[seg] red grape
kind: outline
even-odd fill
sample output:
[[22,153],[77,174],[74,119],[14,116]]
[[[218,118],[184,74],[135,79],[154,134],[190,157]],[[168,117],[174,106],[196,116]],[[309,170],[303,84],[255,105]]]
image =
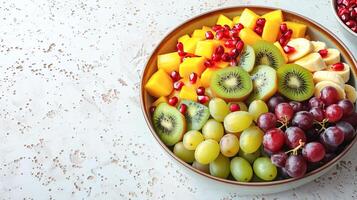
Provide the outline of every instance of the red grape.
[[307,130],[311,128],[312,127],[314,118],[312,114],[306,111],[301,111],[296,113],[292,120],[292,125],[295,126],[296,126],[304,130]]
[[347,142],[351,141],[354,137],[356,133],[356,132],[353,126],[349,123],[344,121],[341,121],[337,123],[336,126],[343,132],[344,136],[344,141]]
[[342,121],[345,121],[351,124],[352,126],[357,127],[357,113],[355,112],[349,116],[344,117],[343,116]]
[[320,93],[320,97],[322,101],[323,101],[325,105],[329,106],[329,105],[337,103],[339,100],[339,96],[338,92],[334,87],[328,86],[324,88],[323,88]]
[[290,155],[287,159],[286,161],[285,168],[288,175],[292,177],[300,177],[304,176],[307,170],[307,164],[304,158],[300,155]]
[[275,114],[278,120],[285,122],[290,121],[292,119],[294,112],[292,107],[287,103],[279,103],[275,108]]
[[260,115],[257,121],[258,127],[262,129],[262,130],[266,132],[268,130],[276,127],[277,120],[276,116],[272,113],[268,112]]
[[338,106],[340,106],[343,110],[343,116],[348,116],[352,114],[353,114],[354,110],[354,106],[352,102],[347,99],[344,99],[338,102]]
[[329,106],[328,106],[325,111],[325,116],[328,120],[330,122],[336,122],[340,120],[343,116],[343,109],[339,106],[337,104],[333,104]]
[[293,108],[294,112],[298,112],[303,110],[303,104],[299,102],[294,101],[290,101],[289,103],[292,108]]
[[317,142],[309,142],[311,143],[307,143],[302,150],[302,154],[307,161],[312,162],[318,162],[322,160],[324,158],[325,154],[325,149],[323,145],[321,143]]
[[312,107],[314,108],[311,108],[309,112],[310,112],[315,120],[319,122],[322,122],[324,118],[324,112],[321,108],[317,107]]
[[278,152],[280,153],[273,154],[271,157],[271,159],[272,163],[278,167],[279,167],[283,168],[285,165],[286,161],[288,157],[288,155],[284,152]]
[[320,140],[329,151],[334,151],[344,140],[344,135],[342,131],[342,130],[335,126],[331,126],[333,127],[328,127],[320,136]]
[[292,149],[298,146],[299,146],[300,142],[306,142],[306,137],[304,132],[301,128],[292,126],[292,127],[287,128],[284,135],[285,137],[285,143],[288,147]]
[[284,144],[284,140],[285,140],[283,131],[277,128],[274,128],[265,133],[263,139],[263,144],[264,148],[271,152],[277,152],[281,150]]
[[316,107],[318,107],[322,109],[324,107],[324,103],[323,102],[320,98],[314,97],[309,100],[309,105],[310,109]]
[[267,103],[268,107],[270,112],[274,112],[275,111],[275,107],[279,104],[285,102],[285,99],[281,96],[274,96],[270,98]]

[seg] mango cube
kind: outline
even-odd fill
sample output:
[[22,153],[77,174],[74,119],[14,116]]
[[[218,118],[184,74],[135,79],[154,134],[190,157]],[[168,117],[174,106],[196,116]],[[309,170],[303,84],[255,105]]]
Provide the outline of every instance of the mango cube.
[[234,24],[238,24],[240,19],[240,16],[237,16],[233,18],[233,22]]
[[217,22],[215,23],[222,26],[227,25],[228,25],[231,29],[234,25],[233,21],[224,15],[221,14],[218,18]]
[[214,67],[210,67],[212,68],[208,68],[202,73],[201,78],[201,82],[202,86],[206,88],[210,87],[210,82],[213,72],[219,69],[220,68]]
[[146,84],[145,87],[146,90],[150,95],[158,98],[162,96],[166,96],[170,94],[172,92],[173,88],[173,82],[171,78],[164,70],[160,69],[152,75]]
[[275,22],[277,21],[270,20],[266,20],[266,22],[264,26],[262,35],[262,39],[271,42],[275,42],[277,39],[278,35],[280,31],[280,23]]
[[240,23],[244,25],[245,28],[248,28],[253,29],[255,26],[257,19],[261,17],[249,9],[247,7],[242,13],[240,18],[239,21]]
[[296,22],[287,21],[285,22],[288,28],[288,29],[292,29],[293,32],[292,37],[293,38],[298,38],[305,37],[305,35],[307,27],[305,24],[298,23]]
[[221,61],[219,62],[218,62],[214,65],[217,67],[221,68],[225,68],[229,66],[229,64],[230,63]]
[[161,103],[167,103],[168,101],[167,102],[167,97],[163,96],[161,97],[160,97],[156,100],[154,100],[156,101],[152,103],[152,106],[157,106]]
[[195,55],[202,56],[206,58],[211,59],[212,55],[217,47],[219,46],[219,43],[218,43],[213,40],[205,40],[203,41],[198,41],[196,46]]
[[204,31],[201,29],[196,29],[192,34],[192,38],[198,38],[202,40],[205,40],[206,39],[205,35],[205,31]]
[[206,26],[203,26],[202,29],[205,33],[208,31],[214,32],[213,31],[210,27]]
[[195,52],[196,46],[198,41],[203,40],[199,38],[190,38],[182,42],[184,47],[184,52],[194,54]]
[[283,56],[286,64],[287,62],[288,64],[288,57],[286,53],[284,51],[280,43],[278,41],[273,44],[279,49]]
[[186,58],[180,65],[179,70],[179,74],[184,78],[188,78],[191,73],[193,72],[197,74],[199,76],[201,75],[205,68],[204,64],[205,58],[203,57],[193,57],[189,58]]
[[190,39],[190,36],[187,34],[186,34],[182,36],[178,39],[178,42],[185,43],[183,42],[187,40]]
[[182,100],[183,99],[195,101],[197,101],[197,97],[196,90],[194,88],[186,86],[183,86],[179,94],[179,98]]
[[165,72],[170,73],[173,71],[178,71],[179,69],[180,61],[180,57],[177,52],[174,52],[170,53],[158,55],[157,62],[158,69],[163,69]]
[[265,18],[268,22],[268,20],[272,21],[276,21],[275,22],[280,24],[281,23],[283,22],[283,14],[281,10],[275,10],[270,12],[269,12],[263,15],[262,18]]
[[245,44],[252,45],[258,41],[263,39],[251,29],[247,28],[245,28],[241,30],[239,34],[240,38],[242,39]]

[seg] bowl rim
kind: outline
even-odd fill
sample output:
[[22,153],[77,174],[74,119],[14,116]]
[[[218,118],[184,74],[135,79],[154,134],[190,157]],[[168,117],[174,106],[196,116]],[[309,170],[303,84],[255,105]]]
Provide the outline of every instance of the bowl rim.
[[340,24],[342,25],[345,30],[346,30],[354,36],[357,37],[357,33],[356,33],[353,31],[344,23],[343,22],[339,17],[337,11],[337,5],[336,0],[331,0],[331,4],[334,14],[335,17],[339,23]]
[[304,175],[303,177],[291,178],[281,180],[261,182],[240,182],[233,180],[224,179],[216,177],[201,171],[193,167],[189,164],[185,162],[173,154],[173,152],[164,144],[156,133],[152,126],[144,104],[144,93],[145,89],[144,76],[148,68],[148,64],[152,57],[161,45],[161,43],[168,39],[170,35],[182,26],[197,19],[213,14],[221,12],[222,13],[229,10],[236,9],[242,9],[246,8],[253,9],[258,9],[281,10],[285,13],[299,17],[313,24],[317,27],[321,29],[334,39],[344,49],[354,65],[351,70],[356,71],[357,62],[349,49],[338,37],[323,26],[315,21],[309,18],[295,12],[288,10],[280,8],[266,6],[254,5],[238,5],[234,6],[224,7],[207,11],[186,20],[172,28],[167,32],[164,37],[160,40],[152,51],[145,64],[145,68],[143,70],[141,74],[140,89],[140,99],[141,109],[145,119],[145,121],[155,139],[165,151],[168,154],[175,160],[180,163],[188,169],[197,173],[205,177],[222,183],[253,188],[257,186],[276,186],[284,184],[303,180],[313,176],[334,165],[347,154],[356,142],[357,140],[357,136],[346,146],[342,152],[322,166]]

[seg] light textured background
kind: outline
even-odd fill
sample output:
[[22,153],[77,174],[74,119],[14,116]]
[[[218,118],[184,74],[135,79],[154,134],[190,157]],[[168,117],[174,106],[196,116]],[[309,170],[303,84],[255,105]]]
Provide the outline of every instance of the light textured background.
[[202,1],[182,0],[178,1],[142,0],[131,1],[127,0],[23,0],[11,1],[3,0],[0,4],[0,178],[0,199],[226,199],[357,199],[357,147],[330,172],[316,181],[294,190],[272,195],[239,197],[239,192],[227,187],[220,187],[185,171],[168,157],[154,140],[145,123],[139,105],[139,85],[140,75],[149,54],[165,33],[187,19],[206,11],[217,8],[238,5],[268,5],[288,9],[305,15],[324,25],[339,36],[357,56],[356,39],[346,37],[332,14],[329,0],[284,0],[278,1],[218,0]]

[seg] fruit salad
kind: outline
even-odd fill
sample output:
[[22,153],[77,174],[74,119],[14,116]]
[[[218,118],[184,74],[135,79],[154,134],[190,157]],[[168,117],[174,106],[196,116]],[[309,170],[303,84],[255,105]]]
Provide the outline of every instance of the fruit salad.
[[218,18],[216,23],[213,27],[204,26],[178,38],[176,50],[157,56],[157,70],[145,84],[146,91],[155,99],[150,108],[154,130],[165,145],[169,147],[177,157],[201,171],[216,177],[244,182],[255,181],[271,181],[294,177],[302,177],[308,172],[320,167],[340,153],[344,148],[356,136],[357,116],[354,106],[357,96],[355,87],[348,84],[350,77],[350,66],[342,62],[339,50],[328,46],[323,41],[312,41],[307,34],[307,25],[298,22],[285,20],[281,10],[275,10],[261,16],[246,8],[240,15],[231,19],[222,14]]

